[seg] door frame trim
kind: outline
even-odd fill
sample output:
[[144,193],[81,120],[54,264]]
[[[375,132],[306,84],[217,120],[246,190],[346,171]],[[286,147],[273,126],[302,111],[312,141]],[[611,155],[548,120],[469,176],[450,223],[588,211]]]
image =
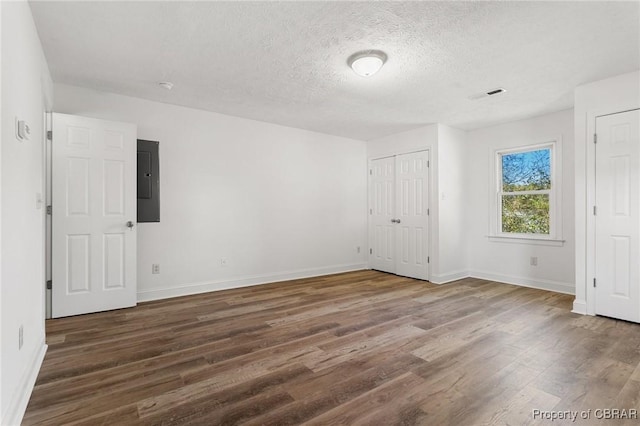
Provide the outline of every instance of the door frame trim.
[[[434,189],[433,166],[433,162],[431,158],[431,148],[427,147],[423,148],[394,152],[390,154],[369,157],[367,161],[367,204],[366,208],[367,224],[367,235],[368,241],[367,248],[371,249],[373,240],[371,222],[369,210],[371,208],[371,176],[369,171],[372,169],[372,161],[393,157],[401,155],[423,152],[427,152],[427,159],[429,163],[428,172],[429,185],[428,186],[427,208],[430,210],[427,222],[427,255],[430,259],[427,268],[427,281],[432,282],[432,269],[434,254],[433,246],[432,229],[433,217],[432,200]],[[371,254],[367,254],[367,269],[372,270]]]
[[[596,247],[595,240],[596,232],[595,219],[591,209],[595,204],[595,196],[596,174],[595,166],[596,158],[596,145],[593,141],[593,136],[596,132],[596,120],[601,117],[638,110],[640,110],[640,106],[636,104],[634,105],[628,104],[626,105],[621,105],[615,108],[599,109],[588,111],[587,115],[586,150],[586,204],[585,208],[586,218],[586,231],[585,240],[586,244],[585,261],[585,283],[576,283],[576,285],[586,285],[585,300],[586,314],[591,315],[596,315],[595,308],[595,298],[596,296],[594,286],[589,284],[595,277]],[[582,207],[575,205],[576,209]]]
[[53,111],[45,111],[44,142],[44,168],[45,206],[45,233],[44,237],[45,251],[45,283],[43,283],[45,290],[45,319],[52,319],[52,290],[47,288],[47,282],[52,280],[52,215],[48,214],[48,206],[52,206],[52,140],[49,140],[47,136],[53,129]]

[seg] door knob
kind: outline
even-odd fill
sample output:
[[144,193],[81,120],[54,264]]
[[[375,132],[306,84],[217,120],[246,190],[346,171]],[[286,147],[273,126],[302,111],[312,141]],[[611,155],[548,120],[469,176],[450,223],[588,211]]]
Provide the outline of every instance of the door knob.
[[130,221],[129,220],[126,224],[127,228],[128,227],[131,231],[135,225],[134,222]]
[[401,223],[401,220],[400,219],[396,219],[396,223],[399,223],[397,224]]

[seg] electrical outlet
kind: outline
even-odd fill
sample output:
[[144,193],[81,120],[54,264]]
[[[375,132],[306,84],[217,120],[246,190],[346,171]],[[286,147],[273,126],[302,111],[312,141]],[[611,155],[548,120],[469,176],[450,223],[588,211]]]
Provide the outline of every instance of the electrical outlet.
[[152,274],[159,274],[160,272],[160,265],[158,264],[153,264],[152,267]]
[[226,257],[222,257],[220,260],[220,265],[224,267],[226,267],[228,264],[227,258]]
[[537,266],[538,264],[538,258],[536,257],[530,257],[530,266]]
[[22,348],[24,340],[24,332],[23,325],[20,325],[19,330],[19,350]]

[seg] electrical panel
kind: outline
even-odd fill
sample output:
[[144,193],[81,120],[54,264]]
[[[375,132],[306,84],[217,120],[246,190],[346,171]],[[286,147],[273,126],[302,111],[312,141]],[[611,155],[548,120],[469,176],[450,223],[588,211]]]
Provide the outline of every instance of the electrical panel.
[[159,150],[159,142],[155,141],[137,140],[137,222],[160,222],[160,197]]

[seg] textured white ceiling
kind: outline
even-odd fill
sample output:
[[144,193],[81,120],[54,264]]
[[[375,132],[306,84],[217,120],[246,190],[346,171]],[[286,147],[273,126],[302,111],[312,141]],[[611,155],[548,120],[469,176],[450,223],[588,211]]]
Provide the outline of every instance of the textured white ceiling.
[[[31,7],[54,81],[87,87],[327,133],[366,140],[438,122],[465,129],[471,129],[568,108],[573,105],[573,90],[577,85],[640,68],[640,2],[43,2],[31,1]],[[350,54],[363,49],[380,49],[388,54],[388,62],[378,74],[367,79],[355,75],[345,64]],[[507,93],[491,98],[470,101],[469,96],[498,87],[507,88]],[[167,80],[176,84],[171,92],[159,88],[157,82]]]

